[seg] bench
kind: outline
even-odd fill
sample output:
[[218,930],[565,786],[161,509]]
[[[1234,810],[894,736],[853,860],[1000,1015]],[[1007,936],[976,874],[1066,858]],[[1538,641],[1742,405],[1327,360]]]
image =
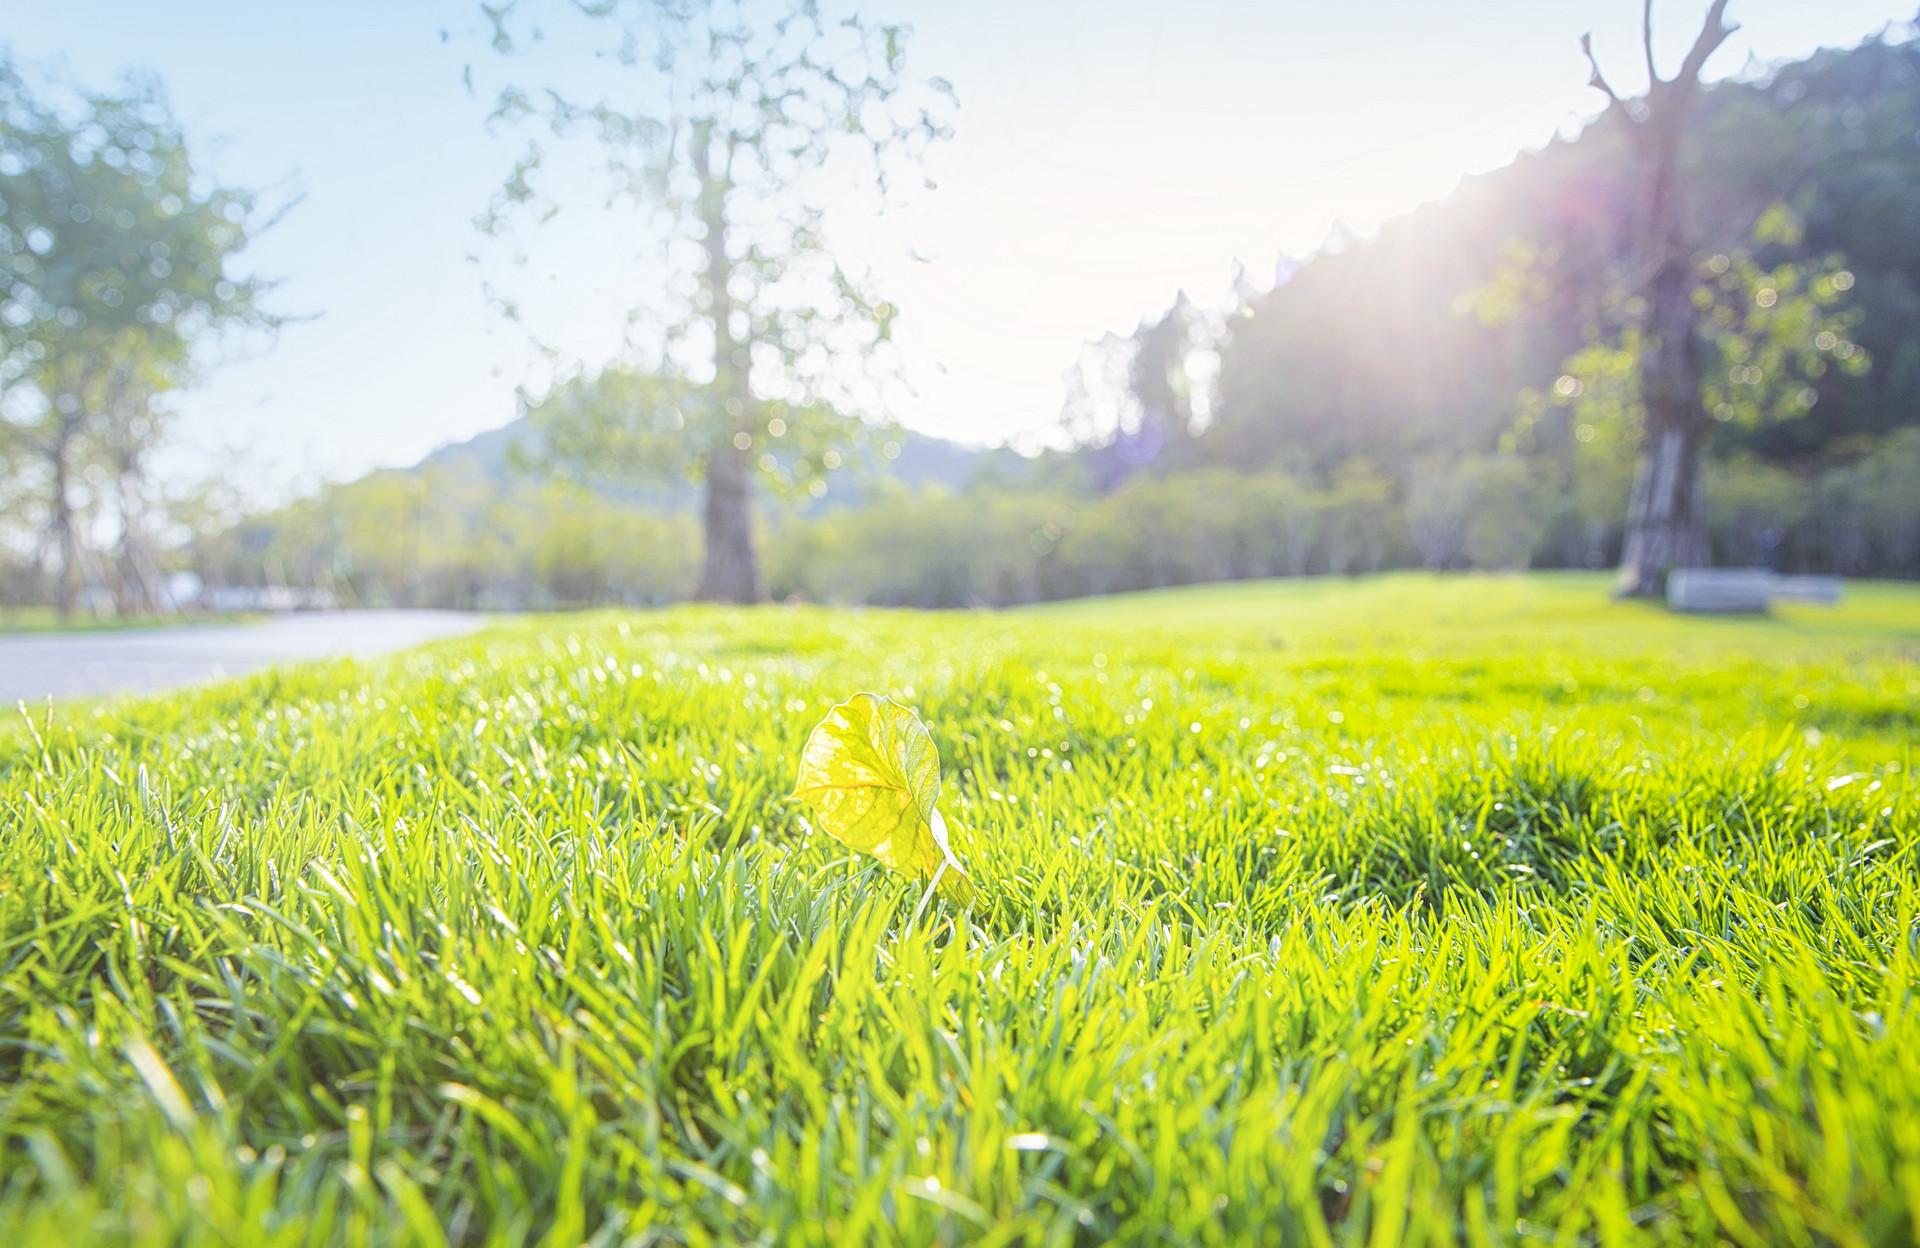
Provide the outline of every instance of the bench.
[[1676,569],[1669,574],[1667,581],[1667,601],[1672,610],[1694,613],[1745,613],[1766,612],[1771,599],[1774,576],[1768,569]]
[[1676,569],[1667,576],[1667,602],[1672,610],[1691,613],[1764,613],[1774,599],[1834,604],[1841,598],[1840,578],[1823,576],[1784,576],[1763,568],[1717,569]]
[[1830,605],[1838,604],[1841,597],[1841,578],[1831,576],[1792,575],[1775,576],[1772,593],[1774,598]]

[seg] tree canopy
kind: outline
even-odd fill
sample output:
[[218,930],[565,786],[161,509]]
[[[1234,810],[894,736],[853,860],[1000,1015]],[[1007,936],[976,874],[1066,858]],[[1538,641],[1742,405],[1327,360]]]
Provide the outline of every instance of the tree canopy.
[[[20,500],[44,531],[62,608],[70,611],[85,579],[102,580],[124,607],[149,611],[157,605],[157,569],[149,543],[146,460],[165,423],[160,397],[189,380],[201,344],[233,330],[270,329],[278,322],[261,302],[271,284],[238,271],[238,258],[262,223],[251,193],[207,180],[193,164],[184,135],[157,83],[137,78],[110,92],[36,90],[16,66],[0,58],[0,409]],[[88,538],[102,512],[120,535],[111,565],[95,566]]]

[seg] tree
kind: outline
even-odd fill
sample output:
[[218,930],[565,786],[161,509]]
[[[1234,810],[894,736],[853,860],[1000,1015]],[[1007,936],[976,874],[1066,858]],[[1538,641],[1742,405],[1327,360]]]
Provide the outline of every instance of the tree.
[[[1849,300],[1855,277],[1838,254],[1806,256],[1804,232],[1795,215],[1778,205],[1761,214],[1747,246],[1709,256],[1687,268],[1684,292],[1690,317],[1698,428],[1689,430],[1695,456],[1692,506],[1705,525],[1704,460],[1709,441],[1732,442],[1810,420],[1825,382],[1864,374],[1870,360],[1853,336],[1862,316]],[[1648,401],[1646,378],[1657,357],[1639,325],[1628,323],[1614,337],[1597,339],[1568,358],[1549,392],[1525,392],[1511,438],[1523,449],[1535,449],[1545,429],[1563,430],[1573,497],[1589,494],[1583,483],[1617,485],[1609,466],[1629,444],[1638,444],[1640,457],[1631,488],[1622,564],[1648,481],[1647,462],[1656,416]],[[1602,501],[1617,517],[1619,497]]]
[[1681,149],[1705,64],[1737,27],[1725,20],[1728,0],[1712,0],[1700,30],[1675,76],[1662,79],[1656,66],[1651,0],[1643,0],[1642,45],[1649,86],[1646,96],[1631,106],[1615,92],[1594,57],[1590,34],[1581,41],[1591,69],[1590,81],[1627,120],[1640,170],[1639,262],[1644,276],[1642,330],[1645,354],[1639,374],[1645,423],[1641,455],[1631,498],[1616,590],[1621,596],[1651,596],[1662,592],[1669,569],[1705,565],[1709,556],[1700,460],[1710,420],[1701,401],[1702,357],[1692,297],[1694,272],[1684,216]]
[[[949,132],[944,117],[953,95],[945,81],[916,82],[904,74],[907,28],[853,17],[829,22],[813,0],[786,0],[776,21],[736,0],[581,0],[573,6],[604,39],[604,60],[623,71],[605,95],[582,94],[574,82],[502,89],[491,116],[502,123],[542,121],[555,138],[589,137],[602,149],[614,199],[635,208],[636,233],[661,225],[667,280],[654,283],[670,302],[649,364],[617,370],[633,384],[635,407],[605,410],[604,441],[638,451],[654,472],[684,471],[705,482],[705,556],[697,597],[751,603],[763,595],[753,530],[752,485],[756,476],[807,479],[824,469],[824,452],[777,450],[798,443],[827,447],[854,432],[852,413],[869,404],[871,372],[847,367],[885,354],[896,312],[826,247],[823,185],[829,170],[844,183],[857,160],[885,196],[899,167]],[[484,229],[501,233],[513,218],[551,219],[562,206],[541,196],[544,150],[535,142],[481,221]],[[515,53],[540,36],[516,27],[518,3],[485,10],[496,50]]]
[[[13,445],[38,465],[49,546],[57,567],[56,600],[63,616],[75,606],[88,552],[89,510],[105,512],[119,531],[112,584],[122,605],[143,610],[158,605],[157,568],[145,528],[146,458],[164,428],[157,396],[188,381],[196,348],[205,338],[242,327],[268,329],[278,323],[258,302],[269,284],[229,271],[257,224],[250,194],[209,183],[192,165],[184,137],[157,83],[133,79],[118,93],[78,93],[73,107],[63,108],[37,96],[14,66],[0,59],[0,328],[0,412]],[[91,476],[95,487],[83,497],[82,482]]]
[[[1321,479],[1345,458],[1365,454],[1403,482],[1424,458],[1490,450],[1506,428],[1521,390],[1550,388],[1595,327],[1623,313],[1640,326],[1644,308],[1608,298],[1630,281],[1633,295],[1645,294],[1639,227],[1643,164],[1629,108],[1609,108],[1579,134],[1524,153],[1503,169],[1465,180],[1451,195],[1384,224],[1375,236],[1280,267],[1276,281],[1226,321],[1214,402],[1193,458],[1238,469],[1276,465]],[[1847,297],[1864,315],[1857,339],[1875,365],[1859,377],[1833,369],[1818,383],[1818,416],[1738,429],[1716,424],[1709,446],[1746,448],[1766,459],[1803,465],[1831,443],[1855,435],[1879,437],[1912,421],[1920,377],[1920,198],[1905,191],[1920,181],[1920,47],[1905,24],[1854,48],[1836,49],[1714,84],[1697,95],[1680,155],[1688,238],[1697,257],[1736,251],[1768,205],[1784,202],[1806,223],[1805,257],[1842,253],[1857,282]],[[1622,489],[1605,519],[1604,564],[1616,565],[1630,490]],[[1677,68],[1685,39],[1661,68]],[[1627,448],[1630,477],[1639,446]]]

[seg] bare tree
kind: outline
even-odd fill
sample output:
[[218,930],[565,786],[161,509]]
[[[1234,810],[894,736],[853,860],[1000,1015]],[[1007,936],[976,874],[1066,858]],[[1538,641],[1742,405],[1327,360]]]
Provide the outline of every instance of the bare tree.
[[1591,69],[1591,82],[1623,117],[1631,135],[1642,179],[1639,258],[1644,285],[1643,339],[1646,345],[1640,372],[1645,425],[1616,588],[1619,596],[1650,596],[1661,592],[1668,569],[1705,565],[1708,553],[1700,457],[1710,425],[1701,399],[1703,356],[1692,299],[1695,276],[1684,220],[1684,188],[1679,158],[1705,63],[1737,28],[1725,19],[1728,0],[1712,0],[1700,30],[1677,73],[1669,79],[1659,76],[1653,42],[1653,0],[1643,0],[1642,44],[1649,85],[1644,99],[1628,102],[1609,83],[1593,53],[1590,34],[1580,42]]
[[[519,22],[535,10],[553,20],[569,14],[597,25],[598,60],[629,72],[609,89],[579,70],[537,85],[503,87],[492,120],[537,123],[554,139],[585,138],[598,144],[613,186],[609,201],[635,209],[639,235],[664,223],[672,240],[635,300],[661,319],[658,384],[643,391],[657,402],[624,411],[607,408],[587,469],[604,476],[618,448],[645,462],[651,475],[690,477],[705,482],[705,559],[695,596],[710,601],[751,604],[765,595],[754,539],[753,486],[842,461],[841,446],[857,435],[869,375],[889,356],[895,307],[870,289],[866,274],[844,268],[827,241],[825,187],[866,180],[886,199],[896,173],[916,167],[929,145],[947,136],[953,89],[943,79],[912,77],[904,70],[909,28],[859,16],[829,17],[815,0],[783,0],[764,8],[736,0],[579,0],[571,5],[512,1],[482,8],[494,28],[493,47],[508,55],[537,48],[547,36]],[[536,140],[480,221],[488,234],[507,231],[514,216],[554,220],[563,205],[545,198],[544,150]],[[590,384],[548,408],[554,414],[592,393]],[[696,377],[698,389],[671,396],[672,382]],[[576,402],[570,415],[585,418],[594,410]]]

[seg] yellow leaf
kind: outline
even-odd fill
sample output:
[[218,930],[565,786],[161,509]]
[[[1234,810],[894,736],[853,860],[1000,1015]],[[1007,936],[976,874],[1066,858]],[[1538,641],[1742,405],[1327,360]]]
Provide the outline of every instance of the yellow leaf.
[[811,806],[822,829],[856,852],[869,854],[894,870],[919,880],[938,879],[941,893],[956,904],[967,905],[974,895],[971,881],[949,847],[944,821],[935,807],[941,785],[938,754],[932,738],[913,711],[877,694],[861,693],[833,708],[811,733],[803,750],[794,797]]

